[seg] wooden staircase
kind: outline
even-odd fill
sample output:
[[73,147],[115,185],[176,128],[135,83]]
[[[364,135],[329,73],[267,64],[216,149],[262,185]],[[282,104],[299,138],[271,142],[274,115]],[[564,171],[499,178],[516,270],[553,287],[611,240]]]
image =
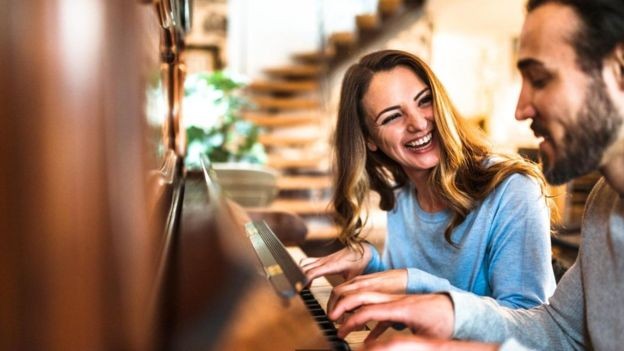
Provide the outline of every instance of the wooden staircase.
[[316,51],[293,53],[292,63],[284,66],[265,68],[264,73],[265,77],[249,84],[246,90],[250,101],[255,108],[244,113],[245,118],[261,127],[263,131],[259,139],[269,154],[268,166],[277,170],[282,174],[278,180],[279,196],[271,205],[271,209],[296,213],[306,220],[309,230],[307,239],[335,239],[338,231],[329,218],[331,209],[330,138],[334,128],[331,116],[326,111],[323,87],[332,69],[383,33],[384,28],[409,12],[422,8],[423,0],[379,0],[378,13],[358,15],[355,19],[358,33],[340,32],[331,34],[327,40],[327,47]]
[[[328,148],[329,144],[327,119],[324,113],[321,88],[321,81],[326,69],[325,62],[311,62],[294,56],[292,65],[268,68],[264,70],[265,78],[251,83],[247,88],[250,102],[255,106],[254,110],[248,111],[244,114],[245,118],[262,127],[263,131],[258,140],[265,146],[269,155],[268,165],[281,173],[278,183],[279,193],[278,197],[271,205],[271,209],[296,213],[306,219],[322,217],[330,228],[328,217],[331,179],[329,172]],[[307,237],[313,239],[317,236],[312,230]],[[327,237],[327,229],[323,228],[323,238]]]

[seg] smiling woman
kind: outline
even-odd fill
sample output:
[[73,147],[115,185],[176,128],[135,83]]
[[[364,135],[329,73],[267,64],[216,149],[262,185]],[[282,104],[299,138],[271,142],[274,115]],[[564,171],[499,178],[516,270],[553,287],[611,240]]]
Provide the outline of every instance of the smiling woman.
[[[495,298],[502,304],[513,308],[534,306],[551,295],[555,284],[551,264],[549,230],[549,212],[544,191],[544,180],[536,165],[514,155],[493,154],[481,135],[463,122],[434,73],[422,60],[406,52],[387,50],[369,54],[348,69],[343,80],[335,139],[335,192],[333,198],[336,222],[341,226],[340,238],[348,247],[332,255],[307,261],[303,268],[309,279],[336,272],[351,280],[335,288],[329,304],[330,308],[344,295],[356,291],[372,291],[395,293],[417,293],[458,290]],[[388,232],[383,256],[361,236],[366,222],[364,207],[371,190],[380,194],[380,208],[388,212]]]
[[428,170],[439,163],[439,148],[437,139],[433,137],[435,127],[432,104],[432,95],[431,91],[420,78],[409,69],[402,66],[398,66],[390,70],[380,72],[373,77],[370,86],[363,99],[363,106],[367,115],[371,117],[367,119],[368,128],[371,132],[371,138],[367,142],[367,147],[374,152],[380,149],[387,155],[398,162],[405,170],[407,175],[412,179],[420,179],[427,176]]

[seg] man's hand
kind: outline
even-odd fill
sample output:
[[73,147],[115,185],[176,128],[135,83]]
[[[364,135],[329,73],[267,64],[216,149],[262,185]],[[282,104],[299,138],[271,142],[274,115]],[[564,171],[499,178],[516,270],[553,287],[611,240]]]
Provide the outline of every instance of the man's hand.
[[363,273],[372,256],[371,252],[372,248],[369,244],[363,244],[363,253],[351,248],[345,248],[327,256],[318,258],[306,258],[301,263],[301,267],[307,278],[311,281],[315,278],[329,274],[341,274],[345,280],[349,280]]
[[407,269],[396,269],[387,271],[364,275],[360,275],[348,281],[334,287],[329,298],[327,308],[328,314],[332,311],[337,302],[345,296],[360,292],[378,292],[392,294],[405,294],[407,286]]
[[376,338],[391,323],[401,323],[410,329],[413,333],[438,338],[447,339],[452,337],[454,322],[454,311],[452,302],[449,296],[442,294],[416,295],[395,295],[371,292],[361,292],[347,295],[340,299],[328,316],[335,321],[348,311],[355,311],[351,315],[346,317],[338,335],[343,338],[352,331],[361,329],[367,322],[372,321],[382,322],[379,327],[381,330],[374,329],[368,339]]
[[491,344],[472,342],[456,341],[452,340],[436,339],[427,338],[419,336],[400,336],[381,342],[367,343],[362,350],[371,351],[431,351],[435,350],[460,351],[494,351],[498,350],[499,346],[495,344]]

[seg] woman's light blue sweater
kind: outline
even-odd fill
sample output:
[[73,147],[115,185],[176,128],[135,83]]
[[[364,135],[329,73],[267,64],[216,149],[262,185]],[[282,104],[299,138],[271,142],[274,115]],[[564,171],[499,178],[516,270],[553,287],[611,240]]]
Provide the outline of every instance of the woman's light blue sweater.
[[433,213],[424,212],[418,204],[413,186],[406,186],[398,192],[396,208],[388,213],[388,233],[382,258],[373,248],[373,256],[364,273],[371,273],[392,269],[407,268],[408,274],[407,293],[426,293],[444,291],[467,291],[477,295],[494,297],[501,305],[513,308],[528,308],[545,302],[555,289],[555,281],[551,263],[549,211],[539,186],[535,181],[524,175],[513,174],[498,185],[494,191],[471,211],[463,222],[453,230],[451,238],[459,247],[450,245],[444,237],[444,232],[451,218],[451,212],[447,210]]

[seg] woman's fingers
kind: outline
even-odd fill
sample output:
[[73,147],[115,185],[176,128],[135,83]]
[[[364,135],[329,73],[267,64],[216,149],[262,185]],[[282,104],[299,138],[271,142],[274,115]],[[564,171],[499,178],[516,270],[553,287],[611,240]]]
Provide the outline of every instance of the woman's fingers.
[[367,287],[370,285],[367,276],[359,276],[356,278],[348,281],[337,286],[332,289],[330,296],[328,300],[327,309],[328,312],[331,312],[334,308],[336,304],[344,295],[359,292],[368,291]]
[[344,271],[343,265],[338,262],[319,260],[318,262],[312,263],[304,268],[303,271],[307,278],[310,280],[329,274],[341,273],[343,269]]
[[304,259],[300,261],[301,269],[310,282],[311,281],[318,277],[330,274],[340,274],[344,277],[352,277],[361,274],[369,260],[364,260],[362,255],[348,248],[344,248],[328,256],[317,258]]
[[299,262],[299,266],[301,266],[303,270],[303,268],[320,260],[322,258],[320,257],[303,257]]

